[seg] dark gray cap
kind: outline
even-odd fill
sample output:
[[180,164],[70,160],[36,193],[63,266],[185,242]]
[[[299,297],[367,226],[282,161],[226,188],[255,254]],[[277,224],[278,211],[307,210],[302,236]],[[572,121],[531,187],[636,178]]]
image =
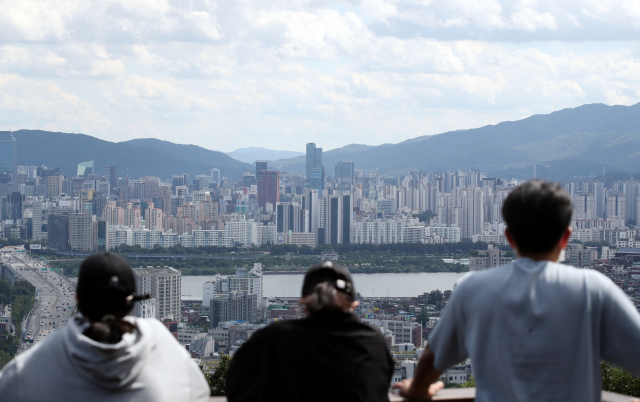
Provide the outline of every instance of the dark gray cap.
[[337,290],[349,295],[355,300],[356,298],[356,293],[354,284],[350,273],[344,266],[330,261],[326,261],[311,267],[307,272],[304,279],[302,290],[302,296],[304,297],[310,295],[313,291],[316,285],[323,282],[330,282]]
[[133,307],[133,302],[148,299],[148,295],[140,296],[136,294],[135,276],[128,262],[119,255],[111,253],[97,253],[86,258],[81,265],[76,292],[78,297],[78,309],[84,317],[94,322],[101,321],[106,315],[111,315],[117,318],[121,318],[128,314]]

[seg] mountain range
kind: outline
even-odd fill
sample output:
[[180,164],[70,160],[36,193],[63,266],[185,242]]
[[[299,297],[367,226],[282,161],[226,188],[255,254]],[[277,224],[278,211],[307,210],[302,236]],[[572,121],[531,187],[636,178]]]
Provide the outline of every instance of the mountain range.
[[[404,174],[410,171],[439,171],[465,169],[479,169],[487,176],[524,179],[532,177],[534,164],[549,164],[551,179],[561,180],[601,173],[604,169],[608,172],[635,172],[640,170],[640,103],[632,106],[609,106],[601,104],[590,104],[478,128],[418,137],[398,143],[375,146],[352,144],[323,153],[323,163],[328,175],[332,175],[337,161],[353,161],[356,169],[378,170],[390,174]],[[95,159],[98,174],[108,163],[117,162],[120,176],[132,177],[155,176],[167,179],[176,174],[188,173],[192,178],[199,174],[209,174],[213,167],[219,168],[223,176],[239,180],[244,172],[252,172],[256,169],[247,161],[280,159],[268,163],[269,169],[285,170],[294,173],[305,173],[305,154],[293,153],[256,148],[238,149],[230,154],[245,161],[235,160],[230,155],[193,145],[184,145],[148,138],[115,143],[80,134],[70,134],[32,130],[20,130],[13,133],[18,144],[18,164],[60,167],[64,174],[74,175],[78,162]]]
[[118,163],[118,176],[135,179],[147,176],[155,176],[165,179],[170,179],[172,175],[188,173],[191,179],[200,174],[211,174],[211,169],[215,167],[221,169],[221,175],[237,180],[242,179],[242,173],[256,170],[252,165],[238,161],[221,152],[213,151],[194,145],[183,145],[155,139],[137,139],[116,143],[81,134],[72,134],[34,130],[21,130],[12,132],[17,143],[19,165],[44,165],[51,168],[60,167],[63,173],[70,176],[76,176],[77,163],[94,159],[96,173],[104,174],[104,166],[113,162]]
[[[479,169],[488,176],[525,179],[532,177],[534,164],[549,164],[552,179],[561,180],[601,173],[603,168],[607,171],[623,171],[634,172],[640,170],[640,103],[632,106],[609,106],[601,104],[591,104],[561,110],[548,114],[535,115],[521,120],[504,122],[479,128],[418,137],[395,144],[372,146],[353,144],[323,153],[323,163],[328,174],[333,175],[336,162],[346,160],[353,161],[356,169],[377,169],[384,173],[403,174],[409,171],[440,171],[472,168]],[[297,157],[275,161],[269,164],[270,169],[280,169],[302,174],[305,168],[305,157]]]

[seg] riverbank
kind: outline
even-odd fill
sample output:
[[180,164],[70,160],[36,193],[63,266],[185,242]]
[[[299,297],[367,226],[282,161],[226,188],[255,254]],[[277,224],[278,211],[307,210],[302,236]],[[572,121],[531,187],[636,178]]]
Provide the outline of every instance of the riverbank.
[[[382,273],[370,274],[354,273],[353,277],[356,291],[366,297],[411,297],[434,290],[453,290],[454,285],[466,273],[439,272],[441,273]],[[300,297],[301,288],[304,276],[300,274],[272,274],[263,276],[263,296],[268,297]],[[215,275],[209,276],[182,276],[182,297],[202,298],[202,288],[204,283],[214,279]]]

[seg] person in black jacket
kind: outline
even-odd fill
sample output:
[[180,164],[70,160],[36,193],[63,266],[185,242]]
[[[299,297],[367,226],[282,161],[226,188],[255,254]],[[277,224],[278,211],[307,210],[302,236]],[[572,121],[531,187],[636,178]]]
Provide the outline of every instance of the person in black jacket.
[[305,319],[280,321],[257,332],[235,353],[230,366],[227,379],[227,397],[229,402],[284,400],[288,402],[331,401],[367,402],[388,401],[388,388],[393,374],[394,362],[382,335],[378,330],[359,321],[352,311],[358,304],[352,278],[347,269],[333,262],[325,262],[310,268],[305,277],[300,302],[304,306],[306,315]]

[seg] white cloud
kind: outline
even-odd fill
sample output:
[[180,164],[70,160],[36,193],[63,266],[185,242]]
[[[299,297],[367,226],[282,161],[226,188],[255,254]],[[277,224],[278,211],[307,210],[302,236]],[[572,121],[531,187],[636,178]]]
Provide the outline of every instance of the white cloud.
[[110,121],[77,96],[64,91],[57,85],[50,81],[38,82],[24,78],[14,74],[0,74],[0,118],[6,126],[17,128],[27,128],[74,132],[82,131],[103,133],[111,125]]
[[[83,132],[113,140],[151,136],[226,150],[252,145],[301,150],[305,142],[316,141],[328,149],[355,142],[374,144],[400,141],[415,136],[471,127],[592,102],[631,104],[640,101],[640,58],[639,54],[640,6],[636,1],[480,0],[476,1],[390,0],[246,0],[234,2],[217,0],[65,1],[0,0],[0,107],[4,125]],[[189,131],[188,140],[175,134]]]

